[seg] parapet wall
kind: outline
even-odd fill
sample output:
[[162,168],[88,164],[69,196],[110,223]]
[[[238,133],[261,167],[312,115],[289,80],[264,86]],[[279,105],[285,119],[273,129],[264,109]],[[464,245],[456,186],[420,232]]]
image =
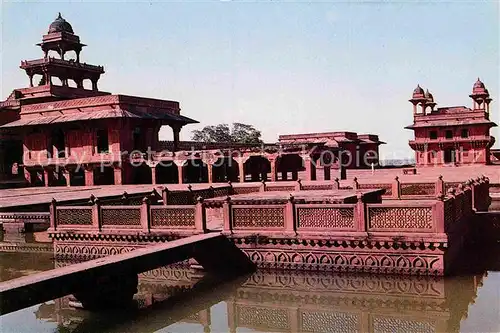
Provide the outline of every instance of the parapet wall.
[[[467,237],[476,211],[486,211],[490,201],[488,193],[489,181],[484,177],[453,187],[439,179],[434,183],[401,184],[397,179],[391,184],[358,184],[355,179],[348,193],[357,193],[353,202],[335,203],[320,201],[297,200],[292,196],[285,200],[265,199],[238,199],[237,193],[268,192],[318,191],[319,186],[338,187],[339,183],[302,185],[299,181],[293,184],[240,184],[195,191],[190,188],[186,191],[162,191],[163,204],[145,199],[138,205],[103,205],[97,200],[86,206],[59,206],[52,201],[49,234],[55,241],[56,258],[92,258],[131,250],[161,241],[167,241],[194,234],[208,232],[207,217],[214,208],[222,211],[222,232],[243,250],[252,261],[264,268],[411,274],[440,275],[451,272]],[[382,201],[374,199],[373,193],[380,193],[387,189]],[[370,187],[369,191],[362,191],[362,187]]]

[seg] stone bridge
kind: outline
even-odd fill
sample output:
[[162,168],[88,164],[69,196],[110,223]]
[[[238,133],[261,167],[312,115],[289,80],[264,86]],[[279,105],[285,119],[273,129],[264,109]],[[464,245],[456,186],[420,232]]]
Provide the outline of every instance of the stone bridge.
[[122,254],[72,265],[0,283],[0,314],[4,314],[33,305],[73,293],[86,309],[98,309],[124,306],[131,303],[133,295],[137,292],[138,274],[163,266],[193,258],[211,275],[229,278],[253,271],[256,266],[236,247],[224,236],[219,233],[213,233],[193,236],[159,245],[153,246]]

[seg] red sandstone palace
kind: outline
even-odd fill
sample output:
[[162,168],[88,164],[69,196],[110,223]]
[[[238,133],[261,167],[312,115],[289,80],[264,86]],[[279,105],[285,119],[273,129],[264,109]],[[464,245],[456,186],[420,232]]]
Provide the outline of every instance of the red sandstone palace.
[[[181,127],[197,122],[180,114],[179,102],[131,96],[115,95],[98,90],[98,82],[104,71],[104,67],[81,63],[80,54],[84,46],[70,24],[59,15],[39,44],[45,56],[40,59],[20,62],[29,78],[29,87],[14,90],[6,100],[0,103],[0,126],[2,142],[0,149],[0,173],[4,178],[12,175],[15,164],[23,166],[25,181],[34,186],[181,183],[258,180],[317,179],[332,179],[331,170],[339,171],[341,179],[345,177],[345,168],[367,168],[378,164],[378,148],[381,143],[376,135],[340,132],[282,135],[276,144],[263,145],[207,144],[178,141]],[[173,132],[173,142],[160,142],[158,135],[161,126],[170,126]],[[68,54],[75,56],[68,60]]]
[[466,164],[490,164],[490,150],[496,139],[490,135],[490,128],[498,125],[489,120],[491,98],[483,82],[478,78],[473,87],[470,97],[473,101],[472,109],[462,106],[444,107],[435,109],[436,104],[432,95],[427,89],[426,93],[418,84],[410,101],[413,105],[414,123],[405,128],[414,130],[415,139],[409,142],[410,146],[415,152],[416,166],[429,166],[451,164],[455,165]]

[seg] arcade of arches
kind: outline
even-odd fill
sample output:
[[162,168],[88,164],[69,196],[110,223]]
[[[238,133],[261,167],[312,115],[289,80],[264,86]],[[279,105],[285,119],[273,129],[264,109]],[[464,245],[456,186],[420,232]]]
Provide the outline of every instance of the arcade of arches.
[[311,180],[327,180],[332,179],[331,170],[339,171],[338,165],[332,165],[316,160],[312,157],[298,154],[266,155],[253,154],[241,157],[222,156],[210,159],[195,157],[188,159],[153,161],[145,161],[138,163],[106,166],[88,164],[81,166],[75,166],[55,168],[44,167],[25,169],[25,177],[32,186],[78,186],[136,184],[158,184],[209,183],[262,181]]

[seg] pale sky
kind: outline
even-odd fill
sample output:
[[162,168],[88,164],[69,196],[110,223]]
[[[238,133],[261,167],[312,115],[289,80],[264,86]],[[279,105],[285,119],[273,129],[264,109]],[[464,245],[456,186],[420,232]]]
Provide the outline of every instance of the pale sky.
[[[192,130],[211,124],[241,122],[251,124],[261,130],[265,141],[275,142],[279,134],[331,131],[349,131],[378,134],[387,144],[380,150],[386,158],[414,156],[407,143],[414,133],[403,128],[412,122],[412,107],[408,100],[417,83],[432,92],[439,107],[457,105],[471,106],[469,95],[478,76],[485,83],[493,98],[491,119],[500,124],[498,108],[499,90],[499,1],[362,1],[343,2],[337,1],[276,1],[147,1],[121,2],[117,1],[85,3],[77,2],[10,2],[1,4],[2,25],[1,44],[1,96],[5,99],[13,89],[28,86],[28,78],[19,67],[20,61],[43,57],[42,51],[36,46],[59,11],[72,25],[75,32],[87,46],[81,54],[81,61],[97,65],[104,65],[106,73],[100,78],[100,89],[109,92],[180,101],[183,115],[199,120],[200,125],[188,125],[181,131],[181,139],[190,139]],[[163,138],[170,139],[172,134],[166,129],[161,131]],[[500,141],[499,132],[495,127],[493,134]]]

